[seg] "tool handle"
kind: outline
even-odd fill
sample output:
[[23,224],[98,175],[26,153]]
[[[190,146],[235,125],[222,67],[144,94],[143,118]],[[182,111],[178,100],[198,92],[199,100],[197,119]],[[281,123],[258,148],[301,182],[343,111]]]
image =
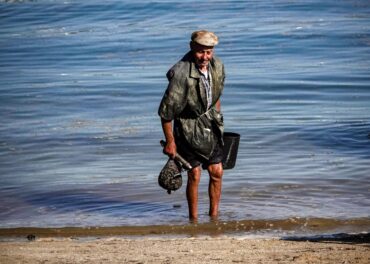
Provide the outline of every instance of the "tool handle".
[[[179,162],[183,168],[187,170],[191,170],[192,168],[192,167],[189,162],[186,161],[180,154],[176,153],[174,160]],[[166,142],[163,140],[161,140],[160,143],[162,147],[165,147],[166,146]]]

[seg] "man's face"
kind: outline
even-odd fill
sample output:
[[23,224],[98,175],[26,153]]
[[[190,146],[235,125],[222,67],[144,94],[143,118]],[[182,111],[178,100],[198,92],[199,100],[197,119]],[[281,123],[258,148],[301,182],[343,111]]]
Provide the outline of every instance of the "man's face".
[[213,47],[211,47],[200,45],[196,43],[192,43],[191,45],[191,49],[192,49],[195,61],[199,68],[203,68],[208,66],[209,63],[213,57],[213,53],[214,51]]

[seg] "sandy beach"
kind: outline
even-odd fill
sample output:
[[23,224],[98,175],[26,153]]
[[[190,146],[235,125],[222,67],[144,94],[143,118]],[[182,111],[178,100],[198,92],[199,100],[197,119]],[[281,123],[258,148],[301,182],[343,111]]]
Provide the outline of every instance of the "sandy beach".
[[0,242],[0,263],[262,263],[338,263],[342,264],[357,263],[370,263],[370,257],[369,244],[360,242],[323,241],[317,242],[299,241],[287,241],[274,238],[267,239],[263,238],[208,237],[192,238],[155,238],[151,237],[131,238],[104,237],[91,239],[81,238],[52,238],[40,238],[33,241]]

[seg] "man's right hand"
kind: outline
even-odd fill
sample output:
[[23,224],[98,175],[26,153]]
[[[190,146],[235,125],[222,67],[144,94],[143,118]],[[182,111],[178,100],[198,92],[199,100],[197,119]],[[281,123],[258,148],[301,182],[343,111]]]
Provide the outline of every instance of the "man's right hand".
[[173,134],[172,121],[170,120],[166,120],[162,118],[161,117],[161,122],[163,130],[166,140],[166,144],[163,149],[163,152],[171,158],[174,159],[176,155],[177,151],[177,150]]
[[177,149],[176,145],[174,141],[168,141],[163,149],[163,152],[167,155],[172,159],[174,159],[176,155],[177,151]]

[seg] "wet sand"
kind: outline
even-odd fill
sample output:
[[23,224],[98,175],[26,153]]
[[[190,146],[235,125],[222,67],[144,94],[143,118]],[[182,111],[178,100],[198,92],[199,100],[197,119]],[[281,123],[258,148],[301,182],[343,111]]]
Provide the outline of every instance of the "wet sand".
[[270,233],[274,231],[283,231],[297,233],[299,230],[306,233],[327,234],[332,234],[340,232],[345,233],[361,233],[370,230],[370,218],[347,219],[345,220],[336,219],[314,218],[288,218],[290,219],[264,220],[259,220],[221,221],[217,221],[193,224],[177,225],[157,225],[135,226],[121,226],[103,227],[99,226],[85,227],[61,227],[57,228],[47,227],[43,228],[37,227],[0,228],[0,237],[12,237],[25,238],[27,235],[32,234],[39,238],[52,237],[93,237],[116,236],[149,236],[157,235],[161,236],[166,235],[181,235],[194,237],[203,235],[214,236],[238,234],[245,232],[264,232]]
[[0,242],[0,263],[262,263],[354,263],[370,263],[370,252],[368,242],[360,241],[323,241],[317,242],[299,241],[289,241],[277,239],[217,237],[179,238],[155,238],[146,236],[139,238],[128,238],[104,237],[87,240],[83,238],[40,238],[33,241]]

